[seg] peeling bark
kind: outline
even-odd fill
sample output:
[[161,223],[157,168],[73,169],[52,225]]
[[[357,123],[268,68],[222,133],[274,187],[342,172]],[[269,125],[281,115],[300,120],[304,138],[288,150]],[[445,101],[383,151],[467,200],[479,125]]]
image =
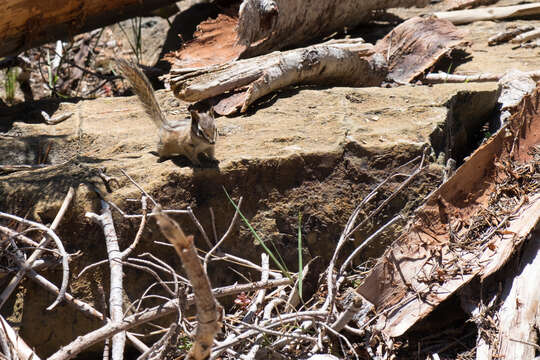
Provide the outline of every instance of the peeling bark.
[[291,45],[304,43],[308,40],[331,34],[337,31],[341,31],[345,28],[355,26],[370,19],[373,10],[399,7],[424,6],[429,2],[424,0],[325,0],[310,1],[308,6],[304,0],[244,0],[239,10],[238,37],[239,43],[248,46],[242,56],[253,56],[263,54],[273,50],[283,48]]
[[388,64],[388,79],[400,83],[407,83],[412,81],[433,65],[440,59],[457,47],[464,47],[465,43],[463,39],[465,34],[448,21],[438,19],[434,17],[425,18],[415,17],[399,25],[383,38],[376,43],[374,50],[385,58]]
[[504,127],[485,144],[475,151],[453,176],[428,198],[423,206],[417,210],[408,231],[395,241],[381,258],[362,284],[357,289],[358,293],[375,305],[379,318],[377,326],[384,334],[394,337],[401,335],[461,287],[477,276],[484,278],[500,268],[524,241],[540,219],[540,193],[533,191],[514,200],[518,202],[503,219],[497,219],[497,226],[489,227],[475,239],[479,243],[471,244],[466,236],[468,230],[472,225],[477,226],[499,184],[511,175],[511,164],[527,164],[532,158],[531,150],[540,143],[540,87],[534,93],[522,100],[516,112]]
[[[283,52],[277,52],[249,59],[197,69],[173,68],[167,78],[176,96],[183,100],[193,102],[213,98],[215,111],[222,115],[230,115],[237,111],[244,112],[256,100],[279,89],[296,84],[315,84],[327,86],[379,86],[385,79],[400,83],[412,81],[456,47],[464,45],[462,33],[453,25],[447,21],[434,18],[417,18],[409,20],[397,27],[374,47],[360,39],[333,40],[322,44]],[[389,69],[385,68],[388,60]]]

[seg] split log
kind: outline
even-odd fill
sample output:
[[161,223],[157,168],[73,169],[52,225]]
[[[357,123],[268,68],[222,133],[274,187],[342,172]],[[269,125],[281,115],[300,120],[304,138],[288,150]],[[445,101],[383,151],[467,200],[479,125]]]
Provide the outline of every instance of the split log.
[[[533,151],[540,143],[540,86],[533,94],[524,98],[506,125],[484,145],[477,149],[446,183],[429,196],[424,205],[416,211],[408,230],[393,243],[357,289],[358,293],[374,305],[379,318],[376,327],[386,335],[394,337],[402,335],[413,325],[426,316],[443,301],[475,277],[485,278],[502,267],[540,221],[540,192],[534,181],[535,158]],[[505,184],[520,189],[513,198],[504,198],[506,206],[492,202]],[[528,188],[515,177],[527,174],[531,182]],[[522,166],[530,171],[517,175],[511,166]]]
[[503,7],[496,7],[467,10],[463,10],[444,12],[437,12],[433,15],[440,19],[444,19],[448,20],[454,24],[464,24],[477,21],[493,20],[532,16],[536,16],[540,15],[540,3],[532,3],[526,4]]
[[305,44],[310,40],[330,35],[343,29],[353,27],[370,19],[374,10],[398,7],[424,6],[429,2],[425,0],[313,0],[307,3],[303,0],[243,0],[237,17],[221,15],[216,20],[209,20],[200,24],[194,40],[186,44],[182,49],[169,54],[164,58],[177,68],[191,68],[222,64],[241,58],[256,56],[295,45]]
[[18,54],[22,51],[54,40],[65,39],[71,36],[136,16],[140,16],[152,10],[174,3],[174,0],[118,0],[114,1],[106,0],[80,1],[71,0],[67,1],[15,0],[2,0],[0,4],[0,12],[2,16],[0,20],[0,57]]

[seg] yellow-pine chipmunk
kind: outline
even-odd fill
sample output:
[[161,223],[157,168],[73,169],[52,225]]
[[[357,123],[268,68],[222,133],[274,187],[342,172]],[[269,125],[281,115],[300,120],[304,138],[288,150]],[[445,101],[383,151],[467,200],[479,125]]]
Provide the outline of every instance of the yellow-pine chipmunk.
[[184,155],[195,165],[199,166],[200,162],[198,157],[200,153],[204,153],[211,161],[217,161],[214,156],[215,144],[217,137],[217,131],[214,118],[213,109],[204,112],[200,112],[196,110],[190,110],[191,120],[191,126],[188,125],[187,119],[183,120],[172,121],[165,118],[156,100],[153,89],[147,77],[138,66],[130,63],[122,59],[116,59],[115,61],[118,68],[122,75],[128,80],[143,106],[146,112],[154,122],[159,130],[159,135],[158,152],[160,159],[163,159],[178,155]]

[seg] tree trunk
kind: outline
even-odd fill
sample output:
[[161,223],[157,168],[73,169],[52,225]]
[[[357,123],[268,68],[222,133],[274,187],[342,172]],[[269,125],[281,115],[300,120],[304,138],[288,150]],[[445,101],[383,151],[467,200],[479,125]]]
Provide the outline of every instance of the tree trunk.
[[74,35],[120,21],[137,15],[141,15],[153,10],[175,2],[174,0],[97,0],[87,1],[65,0],[50,1],[36,0],[1,0],[0,5],[0,41],[2,45],[0,49],[0,57],[15,55],[26,49],[34,47],[50,41],[67,38]]

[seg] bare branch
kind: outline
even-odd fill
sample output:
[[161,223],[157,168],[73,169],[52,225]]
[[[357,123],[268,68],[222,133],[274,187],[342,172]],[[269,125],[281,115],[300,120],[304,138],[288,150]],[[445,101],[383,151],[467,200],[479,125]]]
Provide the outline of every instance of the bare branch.
[[[86,213],[86,217],[90,218],[98,223],[102,227],[105,237],[110,269],[110,290],[109,305],[112,323],[116,323],[121,322],[124,316],[123,311],[123,279],[122,254],[119,249],[118,240],[114,226],[111,211],[107,202],[101,199],[102,212],[99,216],[93,213]],[[120,332],[112,337],[112,360],[122,360],[125,346],[125,342],[126,336],[125,332]]]
[[56,305],[60,303],[66,292],[69,278],[69,269],[68,256],[59,237],[55,233],[54,231],[61,220],[74,195],[74,189],[70,187],[69,191],[56,216],[50,228],[47,227],[39,223],[21,218],[17,216],[0,212],[0,217],[11,219],[20,223],[38,228],[41,230],[46,232],[50,239],[43,238],[39,245],[39,248],[28,258],[23,267],[12,280],[8,285],[0,297],[0,307],[3,305],[13,290],[23,277],[27,269],[31,268],[33,262],[41,256],[43,249],[47,246],[52,238],[61,254],[62,258],[63,275],[61,289],[56,299],[46,310],[52,310]]
[[[0,317],[0,328],[2,332],[2,338],[7,339],[10,343],[12,348],[15,352],[17,358],[21,360],[41,360],[37,355],[13,329],[6,321],[1,315]],[[9,352],[5,352],[6,355],[9,355]]]
[[182,261],[183,266],[191,282],[195,296],[197,311],[198,325],[195,337],[195,341],[189,353],[188,357],[199,360],[206,359],[210,354],[214,338],[220,327],[221,307],[213,296],[209,280],[198,257],[197,252],[193,244],[193,236],[186,237],[179,225],[166,215],[160,214],[160,210],[158,206],[156,213],[156,219],[161,231],[164,235],[174,246]]

